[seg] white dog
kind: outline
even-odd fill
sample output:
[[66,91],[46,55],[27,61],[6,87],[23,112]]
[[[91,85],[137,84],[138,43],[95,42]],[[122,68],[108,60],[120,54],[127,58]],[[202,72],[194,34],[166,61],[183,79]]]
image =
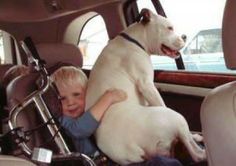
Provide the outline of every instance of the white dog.
[[162,99],[153,82],[153,70],[150,58],[150,54],[165,54],[173,58],[177,56],[177,50],[181,49],[185,44],[182,38],[178,36],[174,33],[173,27],[167,19],[159,15],[155,15],[147,9],[143,9],[141,13],[142,17],[139,23],[135,23],[122,32],[123,33],[112,40],[109,43],[104,49],[95,64],[90,75],[86,97],[86,108],[91,107],[105,91],[110,88],[117,88],[122,89],[127,92],[128,97],[126,101],[112,105],[104,116],[100,125],[96,132],[96,139],[98,147],[109,157],[116,162],[123,165],[131,163],[139,162],[156,155],[162,155],[169,156],[173,145],[176,140],[180,140],[184,144],[195,161],[199,161],[206,158],[205,150],[201,149],[195,142],[192,135],[189,130],[186,120],[178,113],[166,107]]

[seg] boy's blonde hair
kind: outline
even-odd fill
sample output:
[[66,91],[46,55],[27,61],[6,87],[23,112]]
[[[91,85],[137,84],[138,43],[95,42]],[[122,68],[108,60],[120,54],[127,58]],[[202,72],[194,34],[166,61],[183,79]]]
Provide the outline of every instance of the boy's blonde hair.
[[51,76],[52,81],[54,81],[56,85],[57,86],[58,86],[66,88],[75,83],[81,84],[80,85],[84,88],[86,88],[88,79],[84,72],[80,69],[73,66],[63,66],[55,71]]

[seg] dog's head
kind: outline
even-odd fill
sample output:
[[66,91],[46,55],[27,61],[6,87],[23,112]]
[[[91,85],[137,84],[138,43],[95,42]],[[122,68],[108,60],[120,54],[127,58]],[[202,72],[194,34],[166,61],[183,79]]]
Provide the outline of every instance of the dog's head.
[[185,40],[186,36],[180,36],[175,33],[174,28],[170,21],[166,18],[160,15],[157,15],[151,12],[150,10],[146,9],[142,9],[140,16],[139,22],[145,27],[145,30],[147,38],[147,46],[148,50],[147,51],[151,54],[166,55],[173,58],[177,58],[179,56],[179,52],[178,52],[185,44]]

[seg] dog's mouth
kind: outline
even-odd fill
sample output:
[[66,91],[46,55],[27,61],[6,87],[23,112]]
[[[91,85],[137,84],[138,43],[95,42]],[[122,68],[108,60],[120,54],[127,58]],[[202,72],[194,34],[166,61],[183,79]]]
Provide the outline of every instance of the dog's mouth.
[[161,46],[161,50],[164,54],[169,56],[173,58],[178,58],[180,54],[179,51],[174,50],[167,46],[163,44]]

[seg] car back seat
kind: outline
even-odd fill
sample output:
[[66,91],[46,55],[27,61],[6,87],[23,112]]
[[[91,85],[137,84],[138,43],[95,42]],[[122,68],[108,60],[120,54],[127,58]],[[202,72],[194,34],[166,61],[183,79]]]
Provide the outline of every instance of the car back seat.
[[[41,58],[46,61],[46,67],[51,73],[56,69],[58,65],[65,64],[70,64],[78,67],[82,67],[82,57],[79,50],[77,46],[69,44],[55,43],[57,44],[47,43],[42,44],[38,44],[36,47]],[[25,75],[20,77],[11,82],[7,88],[8,104],[9,108],[12,109],[20,103],[24,102],[26,97],[36,90],[38,86],[37,87],[36,81],[39,75],[38,73],[30,73],[29,75]],[[41,116],[37,112],[35,105],[30,105],[18,114],[17,119],[17,126],[22,127],[24,131],[31,130],[38,126],[43,124],[42,120],[39,117]],[[30,137],[30,141],[26,144],[31,150],[35,147],[45,144],[45,140],[49,140],[51,137],[48,131],[44,129],[35,131]],[[52,149],[55,153],[59,153],[59,150],[53,142],[43,146],[47,148]],[[58,104],[55,100],[55,103],[51,102],[48,107],[52,109],[57,109]],[[51,110],[55,112],[59,110]]]

